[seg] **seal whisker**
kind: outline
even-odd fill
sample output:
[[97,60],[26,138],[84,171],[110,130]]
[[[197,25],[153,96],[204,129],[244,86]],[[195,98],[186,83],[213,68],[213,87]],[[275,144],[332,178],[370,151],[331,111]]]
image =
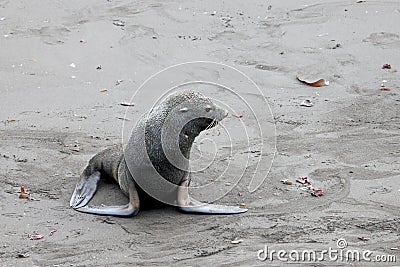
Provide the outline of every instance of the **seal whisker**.
[[207,130],[214,127],[216,122],[216,119],[215,119],[204,129]]
[[220,127],[219,129],[220,123],[220,121],[216,120],[216,124],[215,128],[217,132],[217,136],[220,136],[221,132],[220,134]]

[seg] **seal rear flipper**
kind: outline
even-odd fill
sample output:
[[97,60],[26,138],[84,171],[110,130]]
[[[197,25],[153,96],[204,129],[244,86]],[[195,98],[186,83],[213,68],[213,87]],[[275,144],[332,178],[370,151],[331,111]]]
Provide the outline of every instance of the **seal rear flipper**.
[[212,204],[205,203],[201,202],[189,197],[188,190],[188,186],[189,182],[186,180],[179,186],[177,196],[178,207],[181,211],[189,213],[212,214],[237,214],[246,212],[248,209],[232,206],[228,206]]
[[100,181],[100,173],[99,171],[95,171],[89,176],[87,176],[83,174],[82,177],[81,181],[78,183],[70,200],[70,207],[76,209],[80,208],[84,206],[91,200],[97,189],[98,182]]
[[135,215],[138,213],[140,205],[139,196],[137,191],[133,182],[129,182],[129,203],[125,205],[117,206],[91,206],[76,208],[76,210],[81,212],[93,214],[104,215],[115,216],[126,217],[130,217]]
[[81,212],[100,215],[118,216],[123,217],[130,217],[135,215],[138,213],[138,209],[137,209],[131,204],[125,204],[127,205],[115,206],[92,206],[77,208],[76,210]]

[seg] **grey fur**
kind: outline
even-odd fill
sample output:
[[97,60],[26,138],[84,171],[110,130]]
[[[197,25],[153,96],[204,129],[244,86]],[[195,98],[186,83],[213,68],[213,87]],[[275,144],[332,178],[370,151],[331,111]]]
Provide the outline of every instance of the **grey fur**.
[[[124,152],[121,145],[112,147],[101,152],[94,156],[81,176],[81,181],[78,185],[71,199],[70,205],[77,210],[90,213],[129,216],[136,214],[139,209],[139,198],[136,191],[138,187],[157,200],[173,205],[182,206],[182,203],[195,203],[190,201],[186,191],[180,185],[189,185],[189,165],[190,151],[195,138],[204,130],[214,126],[220,121],[227,116],[227,111],[215,105],[210,99],[192,91],[182,91],[170,95],[163,101],[141,117],[132,131],[132,134]],[[124,206],[118,207],[118,211],[114,212],[113,208],[91,208],[84,207],[95,192],[99,176],[97,172],[112,177],[119,185],[122,191],[130,197],[130,203]],[[215,206],[223,213],[235,213],[244,212],[245,210],[224,211],[221,206]],[[206,212],[201,209],[194,210],[193,212],[212,213],[209,208]],[[181,190],[181,200],[177,200],[178,190]],[[192,211],[190,206],[186,211]]]

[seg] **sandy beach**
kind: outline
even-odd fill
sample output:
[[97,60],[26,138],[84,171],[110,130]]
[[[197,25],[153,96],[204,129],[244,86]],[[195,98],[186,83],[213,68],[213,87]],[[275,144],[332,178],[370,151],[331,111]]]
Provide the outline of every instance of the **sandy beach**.
[[[0,1],[0,237],[0,266],[284,266],[288,264],[304,266],[304,261],[259,259],[259,250],[312,251],[319,252],[330,249],[371,251],[371,261],[329,260],[310,262],[310,266],[400,266],[400,1],[319,1],[312,0],[290,1],[181,1],[92,1]],[[193,186],[211,185],[192,193],[199,199],[227,205],[246,205],[249,211],[240,215],[218,216],[182,214],[173,207],[144,209],[132,219],[79,213],[69,207],[69,200],[82,170],[93,155],[110,145],[125,142],[134,123],[161,96],[178,84],[185,84],[184,88],[197,89],[235,110],[223,122],[223,127],[206,133],[193,155],[211,155],[213,146],[206,139],[215,140],[219,152],[210,166],[202,156],[194,165],[207,167],[193,175]],[[116,184],[102,183],[92,203],[110,205],[125,204],[127,200]],[[298,177],[308,177],[316,189],[324,189],[323,196],[315,197],[297,181]],[[211,80],[230,88],[236,93],[231,94],[210,84],[190,84],[190,81]],[[296,77],[313,81],[323,78],[330,83],[326,86],[314,87],[300,82]],[[19,198],[20,186],[24,187],[37,201]],[[250,175],[254,169],[254,191],[249,190]],[[28,235],[34,232],[44,236],[32,241]],[[227,130],[234,141],[230,143],[222,128]],[[386,256],[386,262],[377,263],[377,256]],[[305,100],[312,102],[311,108],[300,105]],[[121,102],[134,103],[128,110]],[[264,145],[262,151],[256,146],[261,139]],[[242,180],[234,180],[243,171]],[[346,245],[338,248],[339,240]]]

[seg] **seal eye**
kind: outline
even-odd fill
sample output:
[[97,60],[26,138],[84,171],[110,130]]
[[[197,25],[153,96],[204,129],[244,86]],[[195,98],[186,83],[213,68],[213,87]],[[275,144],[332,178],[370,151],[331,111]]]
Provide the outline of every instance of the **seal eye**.
[[209,105],[207,105],[205,109],[206,112],[210,112],[212,109],[213,108]]

